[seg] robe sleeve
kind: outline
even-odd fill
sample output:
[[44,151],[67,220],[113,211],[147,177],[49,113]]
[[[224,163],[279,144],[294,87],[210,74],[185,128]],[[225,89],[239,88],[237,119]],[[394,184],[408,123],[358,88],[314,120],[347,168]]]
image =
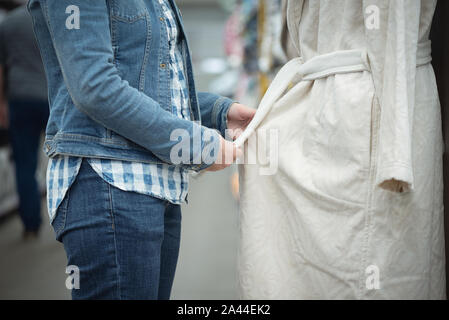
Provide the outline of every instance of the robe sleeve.
[[[414,180],[412,154],[412,135],[415,89],[415,81],[421,5],[421,0],[364,0],[365,26],[369,59],[372,71],[377,101],[380,107],[380,114],[377,150],[377,165],[376,184],[382,188],[397,192],[406,192],[414,189]],[[378,17],[374,16],[378,7]]]

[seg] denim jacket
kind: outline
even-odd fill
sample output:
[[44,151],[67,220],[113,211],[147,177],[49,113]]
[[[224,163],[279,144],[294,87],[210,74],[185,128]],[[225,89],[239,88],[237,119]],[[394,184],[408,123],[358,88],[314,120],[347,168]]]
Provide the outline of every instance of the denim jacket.
[[[45,150],[48,156],[57,154],[156,163],[171,163],[170,152],[180,141],[170,135],[178,128],[188,132],[189,160],[182,164],[187,169],[200,170],[210,166],[210,159],[215,159],[219,144],[219,135],[210,128],[218,129],[224,137],[227,112],[233,101],[215,94],[196,92],[194,83],[191,57],[183,27],[181,15],[173,0],[170,0],[180,27],[182,52],[185,60],[186,75],[190,100],[191,121],[180,119],[171,113],[170,76],[167,62],[169,58],[168,38],[165,29],[163,14],[157,0],[30,0],[28,6],[47,75],[49,101],[51,110],[46,132]],[[206,150],[213,150],[207,163],[200,157]],[[199,132],[203,138],[198,140]]]

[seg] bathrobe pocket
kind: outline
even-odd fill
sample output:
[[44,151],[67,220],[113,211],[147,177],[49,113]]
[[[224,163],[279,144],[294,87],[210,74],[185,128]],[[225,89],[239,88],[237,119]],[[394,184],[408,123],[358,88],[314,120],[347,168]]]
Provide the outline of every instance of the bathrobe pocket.
[[304,157],[309,166],[309,173],[310,183],[323,195],[337,199],[362,204],[365,200],[370,165],[372,120],[372,115],[374,99],[374,88],[371,74],[366,71],[353,73],[337,74],[315,80],[310,93],[313,103],[308,103],[304,124],[304,133],[302,149]]

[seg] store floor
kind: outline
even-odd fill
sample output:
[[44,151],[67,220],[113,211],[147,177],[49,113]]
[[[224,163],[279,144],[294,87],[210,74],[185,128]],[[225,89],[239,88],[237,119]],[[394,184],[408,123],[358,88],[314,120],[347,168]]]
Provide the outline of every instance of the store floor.
[[[237,204],[230,192],[229,177],[235,168],[231,168],[218,173],[205,173],[192,179],[188,205],[183,206],[183,225],[180,257],[172,294],[172,299],[237,299],[236,264],[238,237],[238,211]],[[70,299],[70,292],[65,288],[66,273],[65,275],[66,259],[62,245],[55,240],[53,232],[47,221],[46,208],[43,208],[44,226],[40,237],[37,241],[25,242],[21,239],[21,225],[17,214],[0,225],[0,299]],[[195,65],[207,57],[223,57],[222,29],[226,14],[215,7],[181,6]],[[207,85],[213,76],[201,73],[197,66],[197,82],[199,90],[207,90]]]

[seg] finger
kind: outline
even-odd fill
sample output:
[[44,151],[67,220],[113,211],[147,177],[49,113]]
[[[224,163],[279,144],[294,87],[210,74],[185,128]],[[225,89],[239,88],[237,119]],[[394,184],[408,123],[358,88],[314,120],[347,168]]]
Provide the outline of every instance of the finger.
[[237,148],[236,158],[239,159],[243,158],[243,152],[241,148]]
[[234,143],[232,144],[233,146],[233,161],[234,163],[238,155],[238,149]]
[[243,128],[236,128],[231,131],[232,135],[232,139],[235,140],[241,135],[245,128],[246,127],[241,127]]
[[248,107],[245,106],[242,110],[242,115],[243,115],[245,119],[252,119],[254,116],[256,112],[256,109],[255,109]]

